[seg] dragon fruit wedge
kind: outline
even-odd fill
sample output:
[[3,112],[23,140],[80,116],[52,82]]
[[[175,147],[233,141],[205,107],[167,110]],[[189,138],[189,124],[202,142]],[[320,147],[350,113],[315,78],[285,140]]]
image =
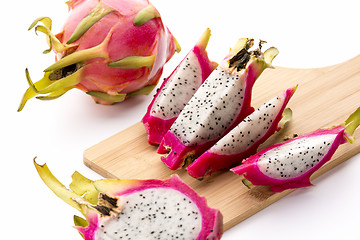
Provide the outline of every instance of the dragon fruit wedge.
[[220,239],[222,235],[222,216],[219,211],[208,207],[205,198],[198,195],[176,175],[166,180],[131,180],[105,179],[94,181],[89,180],[77,172],[73,174],[70,189],[65,188],[53,175],[46,165],[39,165],[34,161],[35,166],[40,176],[47,186],[59,197],[82,213],[86,219],[74,215],[75,228],[81,233],[85,240],[139,239],[178,239],[191,240]]
[[162,157],[162,161],[166,164],[168,168],[174,170],[190,164],[200,155],[220,139],[228,131],[235,126],[254,110],[250,105],[252,88],[257,78],[266,68],[271,66],[271,62],[278,52],[276,48],[272,47],[262,53],[261,48],[262,41],[260,41],[259,48],[253,51],[249,51],[255,40],[244,38],[239,40],[235,46],[219,65],[204,82],[187,104],[164,137],[158,149],[158,153],[163,154],[169,154],[165,157]]
[[149,106],[147,112],[142,120],[148,136],[148,143],[155,145],[159,145],[163,137],[169,129],[180,113],[180,112],[196,91],[213,70],[217,67],[217,63],[210,61],[205,50],[210,37],[210,29],[207,29],[198,42],[171,74],[163,83]]
[[192,176],[196,178],[201,178],[205,175],[221,169],[228,169],[240,163],[245,158],[257,152],[257,148],[273,134],[281,129],[287,121],[291,119],[292,113],[290,109],[284,109],[298,86],[288,89],[279,95],[263,105],[247,117],[222,138],[214,145],[197,159],[187,168],[187,172]]
[[81,90],[92,96],[95,102],[102,104],[111,104],[122,101],[129,97],[141,94],[149,94],[156,85],[162,73],[164,64],[172,57],[175,51],[180,51],[180,47],[173,36],[164,25],[158,11],[146,0],[71,0],[67,2],[70,12],[62,31],[56,35],[51,34],[52,20],[47,17],[38,18],[31,25],[29,30],[35,28],[35,32],[42,32],[46,35],[50,48],[43,53],[48,53],[53,49],[56,55],[56,62],[44,70],[44,77],[40,80],[33,83],[26,68],[26,77],[30,86],[25,93],[19,107],[18,111],[22,110],[26,102],[33,97],[43,100],[49,100],[58,98],[71,89],[76,88]]
[[360,107],[342,124],[328,129],[319,129],[311,133],[306,134],[269,147],[263,150],[243,161],[243,164],[231,169],[231,171],[239,175],[244,175],[244,177],[254,185],[267,185],[271,187],[273,192],[280,192],[289,189],[311,186],[310,177],[314,172],[330,160],[337,148],[342,144],[353,141],[352,136],[355,130],[360,124]]

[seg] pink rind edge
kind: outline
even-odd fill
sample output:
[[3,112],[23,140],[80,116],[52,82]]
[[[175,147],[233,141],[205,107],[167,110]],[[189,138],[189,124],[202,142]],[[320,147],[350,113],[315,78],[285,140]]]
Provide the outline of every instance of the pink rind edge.
[[[298,188],[312,185],[310,181],[310,176],[322,166],[331,159],[336,150],[339,146],[347,141],[344,136],[344,131],[345,129],[343,125],[340,125],[330,129],[319,129],[311,133],[305,134],[296,138],[291,139],[283,143],[273,145],[261,151],[245,160],[242,165],[236,167],[229,170],[239,175],[242,175],[254,185],[269,185],[274,192],[281,192],[288,189],[293,188]],[[335,139],[329,150],[318,164],[306,172],[299,176],[290,180],[287,179],[283,180],[274,179],[267,176],[262,173],[259,169],[257,163],[259,157],[268,151],[272,149],[291,142],[297,139],[320,135],[324,135],[326,134],[337,134]]]

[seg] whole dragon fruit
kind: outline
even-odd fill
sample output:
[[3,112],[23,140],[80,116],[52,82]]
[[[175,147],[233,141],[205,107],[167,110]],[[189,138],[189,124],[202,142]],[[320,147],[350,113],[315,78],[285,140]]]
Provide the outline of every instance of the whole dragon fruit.
[[269,66],[278,52],[276,48],[270,48],[263,53],[261,51],[261,40],[259,48],[253,51],[248,50],[253,46],[254,40],[245,38],[239,40],[235,46],[219,65],[204,82],[187,104],[181,112],[179,116],[164,137],[158,149],[158,153],[163,154],[169,154],[165,157],[162,157],[162,161],[171,169],[174,170],[191,163],[218,140],[241,121],[254,110],[250,105],[252,88],[259,75]]
[[37,99],[48,100],[58,98],[71,89],[77,88],[92,96],[97,103],[110,104],[122,101],[128,97],[143,94],[148,94],[156,85],[162,73],[164,64],[171,58],[175,51],[180,51],[180,47],[168,29],[163,24],[159,12],[146,0],[70,0],[68,4],[70,13],[61,32],[54,36],[51,32],[52,20],[47,17],[42,17],[35,20],[29,29],[45,33],[50,47],[44,54],[54,50],[57,62],[44,70],[44,77],[37,82],[33,83],[26,68],[26,76],[30,86],[25,93],[18,110],[21,111],[28,100],[38,95]]
[[192,176],[196,178],[201,178],[205,175],[221,169],[228,169],[240,163],[245,158],[257,152],[257,148],[272,135],[283,127],[286,122],[290,120],[292,113],[290,109],[284,109],[295,91],[297,87],[294,87],[286,90],[279,95],[263,105],[247,117],[240,123],[197,159],[187,168],[187,172]]
[[160,143],[163,137],[176,119],[186,104],[200,86],[213,70],[217,67],[217,63],[210,61],[207,55],[206,47],[210,37],[210,29],[207,29],[193,48],[171,74],[163,83],[152,101],[148,107],[147,112],[142,120],[148,136],[148,142],[155,145]]
[[219,211],[208,207],[205,198],[198,195],[176,175],[166,180],[133,180],[105,179],[92,181],[75,172],[72,177],[73,181],[70,185],[70,190],[66,188],[55,178],[46,165],[39,165],[34,161],[35,166],[40,176],[47,186],[59,197],[82,213],[86,219],[78,216],[74,216],[75,227],[82,235],[85,240],[137,239],[178,239],[191,240],[220,239],[222,235],[222,216]]
[[232,168],[231,171],[239,175],[244,175],[244,177],[254,185],[270,185],[273,192],[280,192],[289,189],[311,186],[310,178],[313,173],[330,160],[338,147],[348,141],[352,142],[351,136],[360,124],[360,107],[354,113],[349,116],[345,123],[328,129],[319,129],[315,131],[289,140],[282,143],[271,146],[244,160],[242,165]]

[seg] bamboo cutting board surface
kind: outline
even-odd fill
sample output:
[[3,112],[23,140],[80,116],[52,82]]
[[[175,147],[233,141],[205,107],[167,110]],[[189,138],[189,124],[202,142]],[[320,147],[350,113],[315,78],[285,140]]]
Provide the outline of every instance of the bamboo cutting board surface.
[[[249,190],[241,182],[242,178],[233,173],[224,171],[215,174],[201,181],[192,178],[183,170],[171,171],[162,163],[155,147],[148,144],[145,130],[141,123],[136,124],[114,135],[91,147],[84,152],[84,163],[90,168],[105,177],[128,179],[148,179],[152,178],[163,179],[169,178],[173,174],[177,174],[199,194],[206,197],[209,205],[220,210],[224,218],[224,230],[228,229],[293,191],[289,190],[279,193],[272,193],[268,187],[256,186]],[[275,96],[286,88],[299,84],[296,92],[288,105],[293,111],[293,119],[281,132],[276,134],[265,143],[261,148],[282,141],[283,137],[301,134],[325,127],[330,127],[344,122],[348,116],[360,106],[360,55],[350,60],[330,67],[310,69],[294,69],[277,67],[273,69],[267,69],[256,82],[253,91],[252,105],[256,108]],[[356,130],[354,136],[358,140],[353,144],[348,143],[341,145],[331,160],[314,174],[314,178],[320,175],[360,152],[360,129]]]

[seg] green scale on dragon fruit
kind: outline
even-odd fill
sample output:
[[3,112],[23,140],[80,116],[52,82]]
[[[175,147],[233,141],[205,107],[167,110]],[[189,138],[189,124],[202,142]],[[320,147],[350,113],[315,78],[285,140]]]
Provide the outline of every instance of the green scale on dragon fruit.
[[345,123],[328,129],[320,129],[289,140],[279,144],[274,145],[262,150],[256,154],[243,161],[242,165],[232,168],[231,171],[239,175],[243,175],[252,185],[267,185],[271,187],[272,191],[279,192],[289,189],[311,186],[310,178],[312,174],[327,162],[329,161],[339,146],[347,142],[353,142],[352,136],[355,130],[360,125],[360,107],[354,113],[349,116]]
[[263,105],[247,117],[240,123],[197,159],[187,168],[187,172],[193,177],[197,178],[201,178],[208,174],[223,169],[228,169],[240,163],[245,158],[257,152],[259,145],[263,143],[272,135],[277,131],[281,130],[286,122],[290,120],[292,113],[290,109],[284,109],[298,86],[288,89],[287,90]]
[[43,100],[50,100],[58,98],[70,90],[76,88],[85,92],[93,98],[99,104],[112,104],[140,94],[149,94],[157,84],[162,73],[164,64],[172,57],[175,51],[180,51],[180,47],[171,33],[163,23],[160,14],[148,0],[71,0],[67,2],[69,9],[69,15],[61,32],[55,35],[51,34],[52,20],[48,17],[40,17],[31,24],[29,30],[33,29],[37,32],[42,32],[46,35],[50,48],[43,53],[48,53],[53,50],[56,55],[56,62],[44,70],[44,77],[33,84],[29,73],[26,68],[26,77],[30,86],[26,91],[21,101],[18,111],[21,111],[28,100],[34,97]]
[[168,78],[165,79],[148,107],[147,111],[142,120],[147,133],[149,144],[158,145],[161,141],[166,132],[167,132],[186,104],[209,75],[216,68],[218,64],[209,60],[206,50],[207,45],[211,34],[210,29],[207,29],[193,48],[171,74]]
[[272,47],[267,50],[263,53],[261,51],[261,41],[257,50],[249,51],[255,40],[244,38],[239,40],[235,46],[219,65],[204,82],[187,104],[181,112],[179,116],[165,135],[157,151],[160,154],[169,154],[165,157],[162,157],[162,161],[172,170],[188,165],[210,147],[228,131],[235,126],[254,110],[250,105],[252,88],[256,80],[259,76],[266,68],[271,67],[271,62],[278,52],[276,48]]
[[35,167],[43,181],[55,194],[67,203],[81,212],[85,218],[74,216],[75,227],[86,240],[138,239],[156,240],[161,239],[173,240],[177,239],[190,240],[217,240],[221,238],[223,231],[222,215],[218,210],[208,207],[205,198],[200,196],[176,175],[166,180],[158,180],[154,179],[142,180],[104,179],[93,181],[76,172],[72,176],[72,181],[68,189],[55,178],[46,165],[39,165],[34,161]]

